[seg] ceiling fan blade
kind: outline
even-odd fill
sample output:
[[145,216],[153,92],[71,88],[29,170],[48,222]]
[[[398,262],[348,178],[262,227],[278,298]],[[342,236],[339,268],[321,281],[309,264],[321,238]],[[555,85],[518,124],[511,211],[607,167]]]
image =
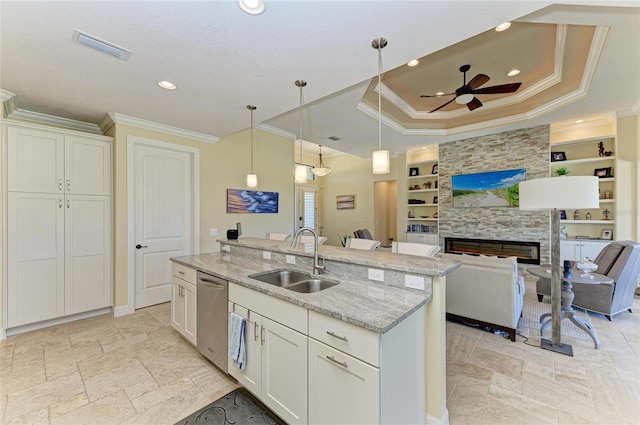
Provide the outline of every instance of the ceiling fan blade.
[[446,106],[455,100],[455,98],[452,99],[438,107],[428,112],[431,113],[437,111],[442,108]]
[[517,91],[522,83],[514,83],[499,85],[478,89],[472,90],[471,93],[474,94],[492,94],[509,93]]
[[421,95],[420,97],[428,98],[433,97],[442,97],[451,95],[455,95],[455,93],[448,93],[444,94],[437,94]]
[[483,105],[481,101],[476,97],[474,97],[468,104],[467,102],[467,106],[470,111],[472,111],[477,108],[482,106]]
[[486,75],[482,74],[477,75],[471,79],[467,85],[471,90],[473,90],[479,87],[489,81],[490,79],[491,78]]

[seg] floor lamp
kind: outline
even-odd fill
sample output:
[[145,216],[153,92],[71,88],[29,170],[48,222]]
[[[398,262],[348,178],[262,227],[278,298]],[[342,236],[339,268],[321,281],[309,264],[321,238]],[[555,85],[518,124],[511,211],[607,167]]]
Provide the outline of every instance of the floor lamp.
[[550,257],[551,267],[551,310],[552,340],[542,339],[541,344],[542,348],[566,354],[572,356],[572,349],[570,345],[561,343],[561,282],[560,271],[561,267],[560,248],[560,221],[559,210],[599,208],[599,196],[598,177],[592,176],[564,176],[560,177],[535,179],[519,183],[519,209],[524,210],[551,210],[551,232],[550,237],[551,253]]

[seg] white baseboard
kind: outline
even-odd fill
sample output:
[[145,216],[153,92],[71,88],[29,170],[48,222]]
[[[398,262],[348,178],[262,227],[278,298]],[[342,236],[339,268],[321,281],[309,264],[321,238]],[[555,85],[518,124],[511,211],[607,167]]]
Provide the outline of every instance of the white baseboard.
[[114,318],[115,317],[119,317],[132,314],[135,312],[135,308],[131,305],[127,304],[127,305],[115,307],[113,311]]
[[427,415],[427,425],[448,425],[449,423],[449,418],[448,411],[449,410],[445,409],[444,415],[439,419],[431,415]]
[[111,313],[112,311],[112,307],[107,307],[101,309],[85,312],[63,317],[30,324],[28,324],[12,328],[6,330],[6,336],[10,336],[57,325],[88,318]]
[[6,330],[4,328],[0,328],[0,341],[3,340],[5,340],[7,336],[6,334]]

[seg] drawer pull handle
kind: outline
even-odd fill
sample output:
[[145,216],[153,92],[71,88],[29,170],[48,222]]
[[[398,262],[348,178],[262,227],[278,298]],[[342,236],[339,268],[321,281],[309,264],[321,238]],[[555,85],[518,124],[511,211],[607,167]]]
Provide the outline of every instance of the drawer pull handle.
[[327,359],[345,368],[348,368],[348,366],[346,362],[341,362],[337,360],[332,356],[326,356]]
[[346,337],[340,336],[331,331],[326,331],[327,334],[331,336],[346,342],[348,342],[348,338]]
[[265,341],[264,334],[264,326],[261,326],[261,345],[264,345]]

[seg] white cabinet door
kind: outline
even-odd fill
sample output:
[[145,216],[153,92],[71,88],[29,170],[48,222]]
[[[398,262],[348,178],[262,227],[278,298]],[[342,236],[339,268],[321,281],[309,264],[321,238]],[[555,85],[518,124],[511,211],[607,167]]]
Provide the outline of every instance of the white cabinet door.
[[264,343],[262,351],[262,402],[277,414],[289,424],[307,424],[307,337],[289,328],[263,317],[263,333]]
[[375,424],[380,423],[380,374],[379,370],[344,353],[310,338],[309,343],[309,424]]
[[[230,310],[242,316],[247,320],[246,337],[245,341],[246,345],[246,364],[245,369],[241,370],[235,367],[231,358],[228,363],[228,368],[229,374],[238,380],[238,382],[258,397],[261,398],[262,392],[262,340],[261,335],[262,325],[262,316],[236,304],[235,309],[231,306]],[[263,336],[265,331],[262,331]]]
[[85,195],[66,195],[64,200],[65,220],[65,315],[107,307],[111,305],[111,206],[110,197]]
[[560,240],[560,256],[562,261],[568,260],[571,261],[578,261],[580,258],[580,246],[579,242],[566,240]]
[[183,334],[188,341],[195,345],[196,343],[197,297],[196,285],[188,282],[183,283],[184,318],[183,324],[184,322]]
[[8,291],[8,321],[7,326],[12,327],[64,316],[64,207],[62,194],[8,193],[8,251],[7,255]]
[[171,323],[172,327],[182,334],[184,327],[185,309],[185,305],[184,300],[182,296],[183,289],[182,288],[185,282],[178,278],[172,275],[172,287],[171,310]]
[[62,193],[64,189],[64,134],[17,127],[8,127],[7,132],[7,167],[8,191],[51,193]]
[[597,257],[602,250],[609,244],[609,242],[589,241],[585,241],[582,245],[581,254],[581,258],[587,257],[593,260]]
[[83,194],[103,195],[107,196],[111,194],[111,144],[106,142],[95,140],[74,135],[66,135],[64,148],[65,162],[65,175],[64,188],[66,193]]

